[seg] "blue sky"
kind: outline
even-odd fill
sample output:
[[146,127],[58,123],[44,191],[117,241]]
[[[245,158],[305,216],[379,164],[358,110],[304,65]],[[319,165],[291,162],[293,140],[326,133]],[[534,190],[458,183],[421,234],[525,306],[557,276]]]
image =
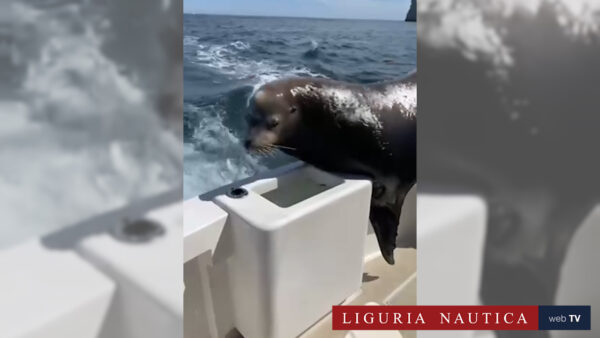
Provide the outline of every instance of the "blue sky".
[[380,19],[403,20],[410,5],[410,0],[184,0],[184,13],[249,15],[282,16],[337,18]]

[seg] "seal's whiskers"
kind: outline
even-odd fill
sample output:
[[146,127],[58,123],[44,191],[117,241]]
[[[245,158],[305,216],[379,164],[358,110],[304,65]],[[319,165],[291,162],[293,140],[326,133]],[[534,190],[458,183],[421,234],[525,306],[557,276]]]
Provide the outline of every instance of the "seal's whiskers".
[[296,148],[285,146],[274,144],[269,145],[276,148],[279,148],[293,150],[297,150]]

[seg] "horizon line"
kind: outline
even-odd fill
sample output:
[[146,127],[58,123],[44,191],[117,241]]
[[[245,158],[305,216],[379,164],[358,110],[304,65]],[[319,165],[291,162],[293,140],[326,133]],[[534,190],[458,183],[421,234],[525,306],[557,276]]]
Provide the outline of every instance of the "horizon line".
[[306,19],[314,19],[337,20],[350,20],[373,21],[381,21],[402,22],[406,22],[405,19],[387,19],[365,18],[353,18],[331,17],[311,17],[303,16],[281,15],[252,14],[231,14],[217,13],[195,12],[185,12],[185,10],[183,14],[191,15],[224,16],[251,17],[264,18],[283,18]]

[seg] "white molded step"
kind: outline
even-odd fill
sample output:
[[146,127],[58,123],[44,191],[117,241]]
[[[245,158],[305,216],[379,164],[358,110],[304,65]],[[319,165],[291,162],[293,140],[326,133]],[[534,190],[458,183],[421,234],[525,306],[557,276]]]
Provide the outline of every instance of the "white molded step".
[[[418,276],[417,299],[419,305],[478,305],[487,213],[486,205],[481,198],[474,196],[459,196],[418,195],[417,200],[417,240],[418,244],[417,257],[418,266],[417,271]],[[464,338],[473,337],[474,331],[418,331],[418,338],[449,337]]]
[[370,180],[344,179],[309,166],[302,166],[280,176],[262,179],[243,186],[247,193],[243,198],[235,198],[224,195],[215,198],[215,202],[229,214],[226,227],[231,226],[233,252],[229,262],[235,325],[245,338],[283,338],[297,336],[329,312],[333,304],[339,304],[361,286],[364,246],[367,229],[371,190]]
[[133,338],[153,338],[172,337],[183,334],[183,278],[182,263],[183,259],[182,242],[182,210],[181,201],[171,205],[154,210],[145,215],[144,219],[155,221],[164,228],[164,233],[146,242],[138,243],[119,240],[109,233],[104,233],[86,238],[79,243],[76,248],[84,257],[117,282],[118,290],[103,332],[100,338],[124,337]]
[[2,269],[2,276],[0,280],[1,299],[0,304],[0,330],[2,338],[97,338],[115,289],[115,284],[74,252],[65,250],[48,249],[37,240],[32,240],[16,247],[0,251],[0,265]]
[[184,227],[184,263],[202,254],[207,251],[213,253],[217,245],[227,218],[227,213],[220,208],[213,201],[204,201],[197,197],[187,200],[183,203]]

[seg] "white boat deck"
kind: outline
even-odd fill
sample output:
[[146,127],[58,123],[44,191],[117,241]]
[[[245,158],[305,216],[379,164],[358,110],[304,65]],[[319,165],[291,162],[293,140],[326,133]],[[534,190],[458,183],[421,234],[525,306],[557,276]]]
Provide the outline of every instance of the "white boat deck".
[[[398,249],[393,253],[397,263],[392,267],[379,255],[375,255],[365,263],[362,287],[345,301],[342,305],[416,305],[416,277],[416,249]],[[346,331],[340,330],[333,331],[330,313],[302,334],[300,338],[343,338],[347,336],[351,337],[355,336]],[[399,331],[403,338],[416,338],[416,331]],[[370,332],[369,337],[383,336],[381,332]],[[385,333],[387,337],[399,337],[389,333]]]
[[[158,338],[182,335],[186,338],[240,338],[230,309],[231,294],[227,280],[228,273],[225,256],[236,248],[218,247],[229,215],[221,209],[196,198],[184,202],[182,213],[181,201],[164,197],[101,216],[41,238],[36,238],[0,251],[0,265],[3,277],[0,281],[4,296],[0,306],[0,330],[2,338],[108,338],[117,337],[140,338]],[[395,251],[396,265],[388,266],[379,255],[376,240],[371,232],[367,233],[363,252],[364,268],[358,276],[362,281],[356,291],[348,293],[343,304],[411,304],[436,305],[477,304],[487,205],[475,196],[435,196],[419,195],[418,200],[417,250],[399,249]],[[557,301],[564,304],[583,303],[597,305],[598,299],[593,297],[598,278],[595,257],[600,211],[599,206],[588,218],[575,237],[573,246],[566,259]],[[359,337],[416,337],[415,332],[378,331],[332,331],[330,311],[325,311],[299,333],[302,338]],[[137,218],[152,219],[164,227],[164,233],[146,242],[128,242],[117,239],[112,232],[122,225],[125,218],[133,220]],[[418,338],[451,337],[494,337],[491,332],[441,331],[421,331]],[[184,261],[185,296],[182,304],[181,267]],[[415,222],[416,216],[405,211],[402,222]],[[407,203],[408,210],[415,208],[414,194]],[[578,332],[576,337],[587,337],[594,332]],[[557,332],[552,336],[563,337],[565,333]],[[183,253],[181,246],[182,231],[184,244]]]

